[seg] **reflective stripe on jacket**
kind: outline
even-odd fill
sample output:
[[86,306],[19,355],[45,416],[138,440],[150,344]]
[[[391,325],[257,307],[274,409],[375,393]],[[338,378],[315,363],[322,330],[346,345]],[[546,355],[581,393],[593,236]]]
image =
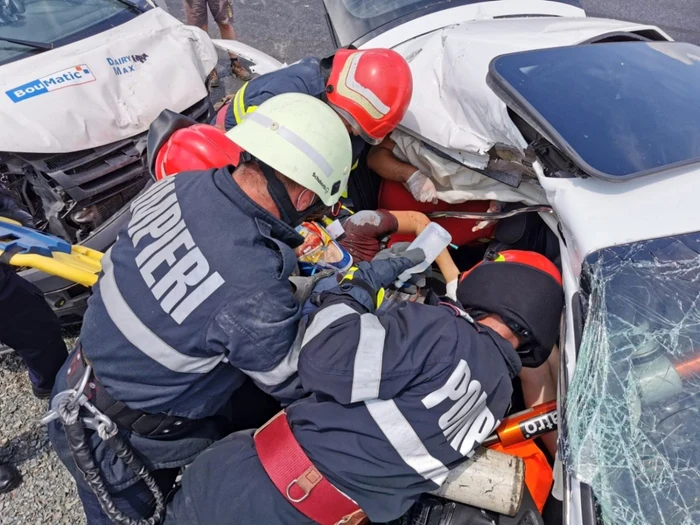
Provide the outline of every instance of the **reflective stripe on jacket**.
[[512,345],[488,328],[473,324],[458,316],[453,308],[405,302],[378,314],[367,313],[347,295],[339,296],[328,294],[323,298],[322,307],[310,317],[303,336],[299,365],[299,377],[304,388],[313,395],[293,404],[287,411],[295,436],[313,462],[334,485],[356,501],[372,521],[385,522],[397,518],[405,512],[420,494],[436,488],[444,481],[449,469],[470,456],[477,445],[492,433],[509,406],[512,392],[511,380],[520,370],[520,361]]
[[285,93],[301,93],[320,98],[325,91],[325,85],[326,81],[320,67],[320,59],[313,57],[308,57],[294,64],[260,76],[246,83],[235,95],[226,119],[225,126],[227,131],[241,122],[247,113],[254,111],[261,104],[274,96]]
[[190,418],[213,416],[248,375],[264,389],[286,402],[295,399],[296,355],[291,351],[301,313],[287,279],[297,265],[293,247],[301,243],[300,235],[249,200],[226,169],[184,173],[160,181],[131,204],[131,219],[103,260],[103,272],[90,299],[80,336],[86,357],[111,395],[131,407],[154,413],[163,412]]

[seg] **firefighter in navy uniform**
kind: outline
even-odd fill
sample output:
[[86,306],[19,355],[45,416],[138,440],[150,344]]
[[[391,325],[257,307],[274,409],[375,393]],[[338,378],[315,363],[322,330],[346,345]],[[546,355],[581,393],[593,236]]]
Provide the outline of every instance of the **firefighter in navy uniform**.
[[[247,378],[285,404],[295,399],[296,356],[290,352],[302,313],[288,280],[296,265],[295,248],[303,240],[293,227],[320,204],[333,205],[346,187],[351,163],[350,141],[341,120],[328,106],[308,95],[286,94],[269,100],[248,120],[228,135],[252,157],[235,168],[183,173],[157,183],[131,205],[131,219],[103,260],[103,272],[93,290],[78,343],[59,375],[54,393],[85,383],[83,391],[90,402],[113,421],[136,455],[146,464],[164,494],[171,488],[179,468],[220,437],[213,418]],[[87,430],[88,445],[107,489],[97,498],[76,467],[75,450],[57,420],[48,427],[52,444],[76,480],[89,525],[123,521],[114,517],[117,511],[133,519],[146,518],[155,506],[151,491],[125,464],[96,432]],[[104,492],[108,493],[113,508],[105,510]]]
[[165,525],[225,525],[259,523],[268,525],[360,523],[365,514],[373,522],[385,522],[401,517],[421,494],[436,489],[445,479],[449,470],[467,459],[477,447],[497,426],[511,404],[512,380],[524,366],[535,367],[545,362],[556,340],[564,301],[560,273],[550,261],[533,252],[505,251],[478,265],[463,276],[458,288],[459,304],[441,303],[436,306],[403,301],[383,312],[375,310],[375,293],[387,280],[380,261],[361,263],[351,279],[319,297],[320,309],[309,317],[300,343],[299,378],[309,396],[297,401],[256,432],[236,432],[203,452],[184,474],[180,491],[176,493],[166,512]]
[[[60,322],[46,301],[41,291],[18,275],[12,267],[2,261],[0,256],[0,342],[12,347],[23,360],[27,368],[33,394],[40,399],[48,398],[59,370],[66,359],[67,353],[61,332]],[[26,226],[33,227],[32,216],[22,209],[14,197],[7,189],[0,185],[0,216],[19,222]],[[17,487],[21,481],[20,473],[10,464],[0,463],[0,494],[6,493]]]
[[[57,373],[67,357],[67,353],[61,332],[60,321],[45,300],[42,292],[36,287],[19,276],[13,267],[5,263],[0,256],[0,310],[2,322],[0,322],[0,342],[12,347],[24,361],[27,368],[33,394],[40,399],[45,399],[50,396]],[[30,227],[34,226],[32,216],[22,209],[11,193],[0,184],[0,216]]]
[[394,51],[387,49],[354,50],[340,49],[333,56],[323,59],[308,57],[294,64],[258,77],[245,84],[235,95],[232,101],[221,108],[212,124],[228,130],[239,124],[263,102],[276,95],[284,93],[304,93],[318,98],[328,103],[341,117],[351,135],[354,169],[366,143],[373,145],[381,142],[402,120],[409,105],[412,93],[412,78],[410,69],[404,58]]

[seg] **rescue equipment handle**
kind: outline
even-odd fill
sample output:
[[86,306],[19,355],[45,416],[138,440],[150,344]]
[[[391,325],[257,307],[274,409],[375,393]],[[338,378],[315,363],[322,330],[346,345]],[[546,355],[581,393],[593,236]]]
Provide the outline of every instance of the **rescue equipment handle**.
[[504,447],[515,445],[535,438],[558,429],[557,401],[553,400],[536,406],[505,418],[493,434],[483,442],[483,446],[487,447],[491,447],[499,443]]
[[[557,401],[553,400],[533,407],[524,411],[506,417],[493,434],[482,443],[483,447],[491,447],[499,443],[504,447],[525,442],[558,429]],[[695,354],[683,361],[674,363],[669,362],[669,368],[663,371],[663,375],[667,376],[669,369],[673,369],[680,378],[685,380],[700,375],[700,355]]]
[[61,238],[23,226],[17,222],[0,216],[0,262],[17,267],[28,267],[78,283],[88,287],[94,285],[101,270],[101,263],[102,253],[82,245],[71,245]]
[[430,493],[450,500],[509,516],[515,516],[520,509],[525,485],[525,464],[522,458],[509,455],[509,454],[479,447],[470,459],[451,469],[444,483],[437,489]]

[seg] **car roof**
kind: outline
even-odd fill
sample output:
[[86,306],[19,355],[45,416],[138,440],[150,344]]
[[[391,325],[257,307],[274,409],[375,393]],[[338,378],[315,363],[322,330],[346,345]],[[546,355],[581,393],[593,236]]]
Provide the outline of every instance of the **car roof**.
[[[324,4],[333,32],[336,43],[340,48],[351,44],[358,46],[384,32],[407,22],[433,13],[466,5],[491,3],[496,0],[324,0]],[[552,3],[558,3],[582,8],[581,0],[552,0]],[[533,7],[533,13],[540,12]],[[523,11],[514,11],[519,13]]]
[[405,42],[395,47],[409,62],[414,80],[413,97],[407,113],[401,124],[403,130],[438,148],[468,166],[482,168],[488,160],[488,151],[497,143],[521,149],[527,144],[508,114],[506,105],[487,84],[489,64],[495,57],[514,52],[573,45],[610,33],[652,30],[664,35],[658,28],[621,21],[593,18],[549,18],[475,20],[444,28]]

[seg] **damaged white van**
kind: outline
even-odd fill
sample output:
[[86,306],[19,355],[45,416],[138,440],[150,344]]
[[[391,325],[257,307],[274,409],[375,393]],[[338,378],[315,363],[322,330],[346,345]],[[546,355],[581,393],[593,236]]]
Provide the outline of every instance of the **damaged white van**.
[[[207,35],[197,28],[187,26],[145,0],[7,0],[0,3],[0,180],[32,215],[38,228],[99,250],[104,250],[116,239],[123,208],[149,181],[146,159],[146,132],[151,121],[166,107],[200,121],[207,121],[211,108],[205,79],[217,62],[216,50]],[[30,270],[22,275],[37,284],[64,322],[80,320],[88,290]]]

